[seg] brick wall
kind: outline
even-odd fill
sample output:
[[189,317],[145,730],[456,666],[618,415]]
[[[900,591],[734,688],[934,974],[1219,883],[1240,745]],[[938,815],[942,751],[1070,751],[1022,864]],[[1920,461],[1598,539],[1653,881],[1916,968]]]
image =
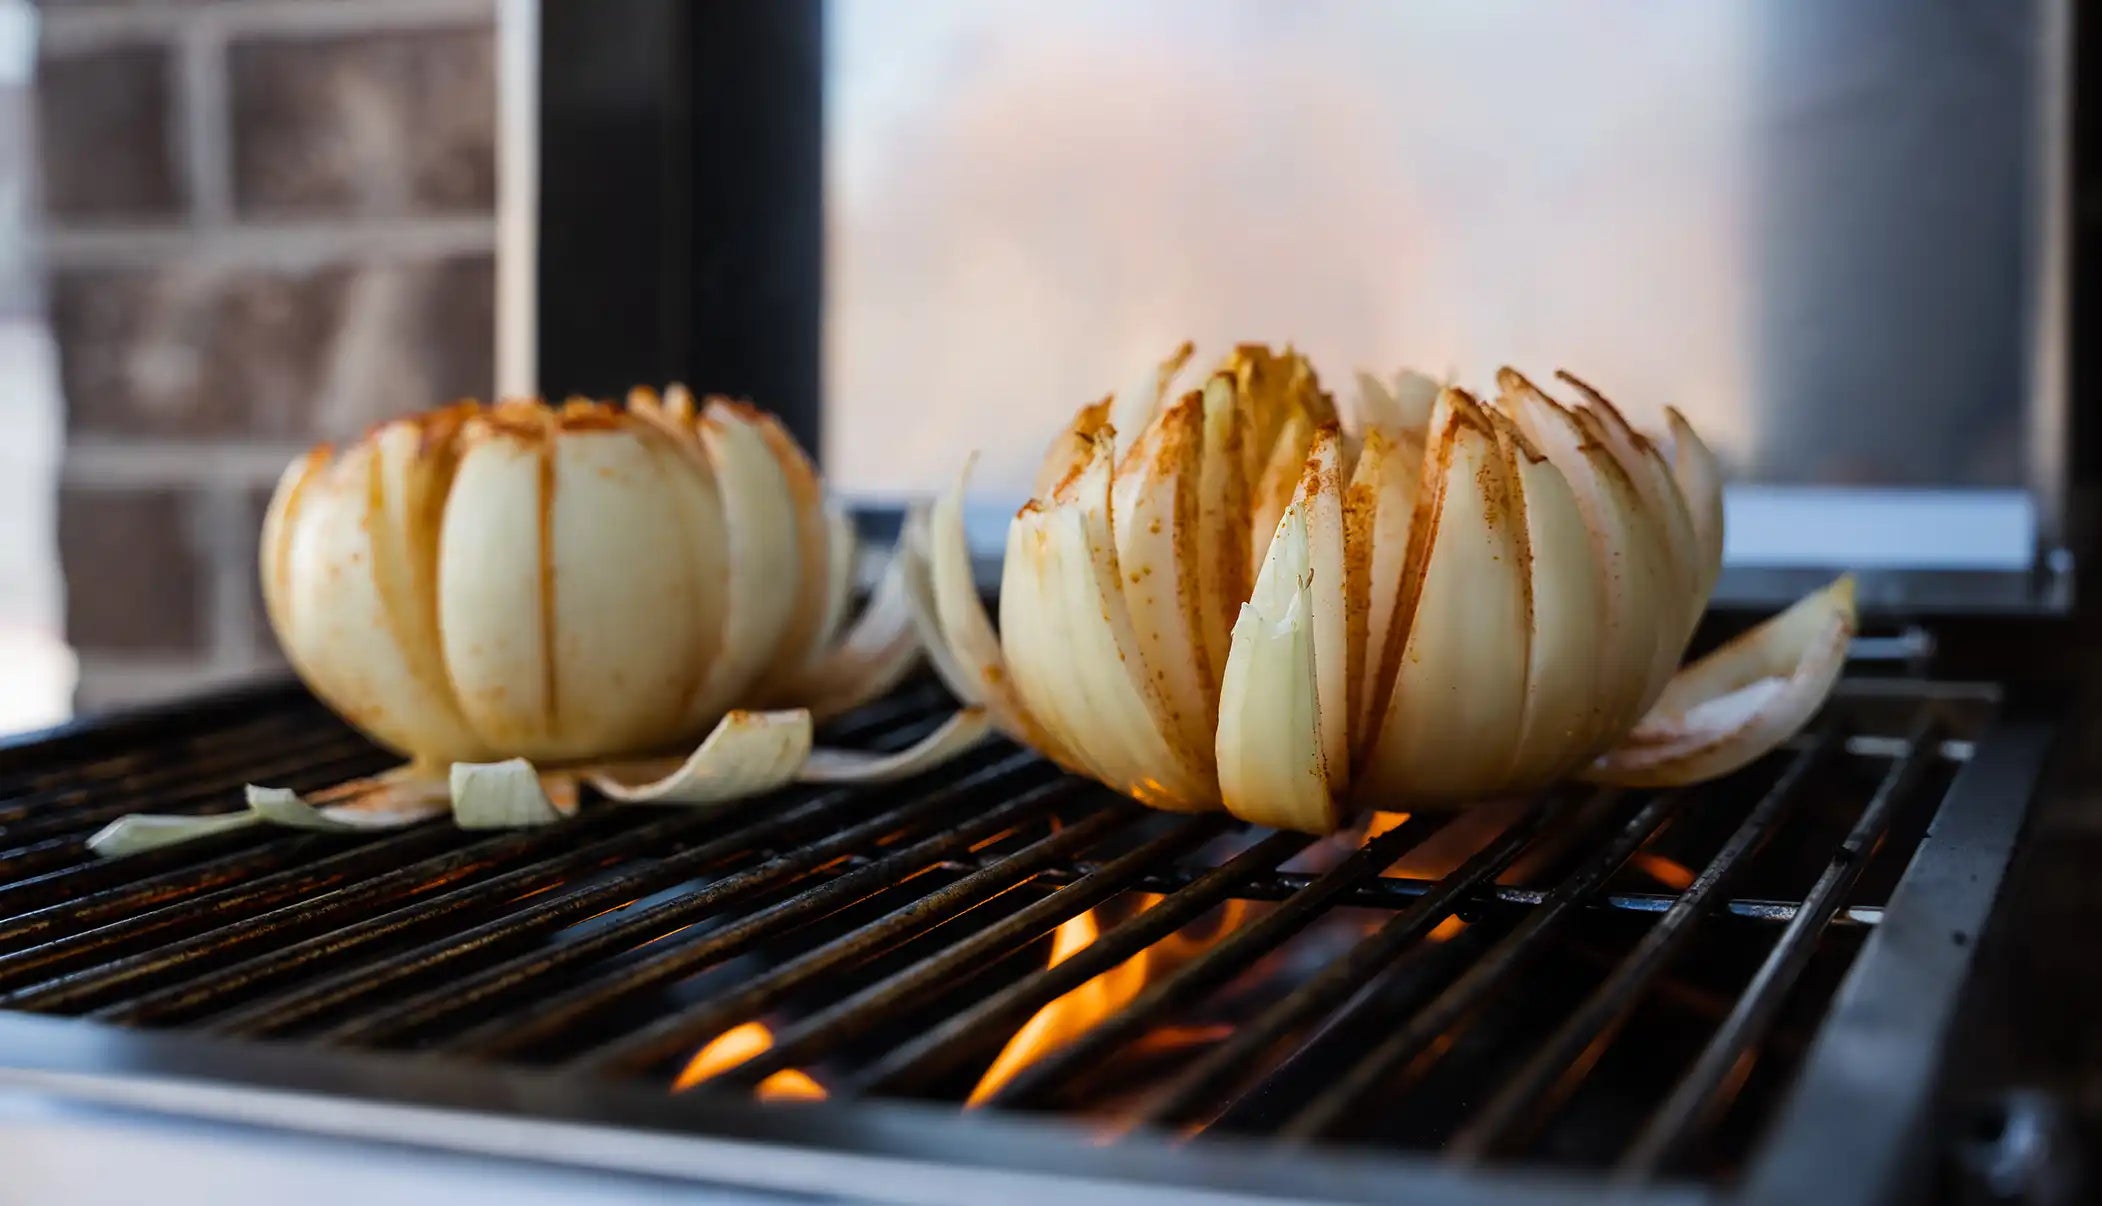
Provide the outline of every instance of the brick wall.
[[59,515],[68,636],[80,656],[80,707],[143,699],[260,670],[277,658],[255,592],[254,547],[262,506],[281,467],[310,441],[354,435],[382,416],[489,389],[493,371],[496,97],[493,0],[43,0],[38,96],[50,312],[67,412]]

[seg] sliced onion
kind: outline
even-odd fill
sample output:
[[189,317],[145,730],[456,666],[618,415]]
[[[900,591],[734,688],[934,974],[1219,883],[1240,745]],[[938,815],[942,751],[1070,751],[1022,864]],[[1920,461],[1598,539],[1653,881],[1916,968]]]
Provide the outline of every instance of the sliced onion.
[[1433,492],[1427,517],[1419,503],[1397,619],[1408,633],[1391,675],[1392,695],[1376,721],[1378,732],[1353,795],[1367,807],[1463,798],[1500,774],[1513,758],[1524,720],[1530,578],[1521,560],[1522,517],[1516,511],[1490,422],[1473,401],[1457,390],[1446,390],[1434,414],[1425,489]]
[[[819,652],[824,634],[822,628],[836,583],[831,573],[836,564],[830,547],[833,531],[815,469],[805,454],[775,417],[743,404],[716,402],[709,408],[734,410],[756,429],[780,471],[793,504],[798,589],[794,595],[794,607],[772,658],[759,675],[760,684],[777,682],[797,671]],[[849,549],[847,582],[851,582],[851,553]]]
[[906,749],[884,754],[820,748],[814,750],[796,778],[807,783],[881,783],[909,778],[939,766],[981,742],[993,731],[989,717],[982,708],[965,708],[953,714],[933,732]]
[[1243,453],[1248,436],[1245,420],[1237,404],[1231,376],[1220,372],[1208,379],[1201,395],[1204,419],[1199,485],[1198,524],[1199,637],[1205,654],[1207,682],[1219,683],[1229,650],[1229,635],[1241,601],[1246,599],[1251,578],[1248,563],[1241,555],[1253,490]]
[[1174,381],[1194,354],[1194,344],[1186,340],[1169,357],[1150,367],[1131,385],[1112,397],[1105,419],[1116,435],[1116,448],[1120,457],[1124,456],[1139,436],[1153,421],[1168,396]]
[[1601,629],[1599,571],[1579,503],[1566,477],[1524,436],[1513,420],[1491,410],[1499,447],[1522,517],[1523,561],[1530,575],[1531,640],[1526,680],[1524,718],[1516,757],[1505,778],[1513,788],[1528,788],[1557,779],[1594,748],[1602,733],[1597,642]]
[[1163,711],[1171,738],[1184,750],[1194,751],[1208,776],[1216,724],[1216,696],[1208,679],[1200,634],[1198,532],[1203,419],[1201,401],[1187,398],[1162,412],[1131,447],[1119,471],[1112,507],[1112,524],[1123,595],[1137,643],[1137,661]]
[[[1037,515],[1031,554],[1023,559],[1040,567],[1035,592],[1022,592],[1014,601],[1038,636],[1028,663],[1012,666],[1019,683],[1059,684],[1037,694],[1059,697],[1061,722],[1107,780],[1136,798],[1172,809],[1206,808],[1215,804],[1216,790],[1204,753],[1182,747],[1174,738],[1165,701],[1140,667],[1137,640],[1124,599],[1112,528],[1110,500],[1113,449],[1105,435],[1098,438],[1095,457],[1074,484],[1071,499]],[[1003,627],[1009,612],[1009,591],[1002,586]]]
[[1308,526],[1294,504],[1283,515],[1249,601],[1239,611],[1222,687],[1216,749],[1221,797],[1228,812],[1251,823],[1315,833],[1332,832],[1338,819],[1323,754],[1312,605]]
[[1622,468],[1644,504],[1641,512],[1651,520],[1663,539],[1670,585],[1664,597],[1676,618],[1673,626],[1659,630],[1651,691],[1660,690],[1681,656],[1706,600],[1697,587],[1704,574],[1703,556],[1695,533],[1690,507],[1655,444],[1637,431],[1602,393],[1566,371],[1558,370],[1556,376],[1582,395],[1581,416],[1597,423],[1586,424]]
[[1064,635],[1054,629],[1056,609],[1044,602],[1056,587],[1048,532],[1049,512],[1033,502],[1023,507],[1010,524],[998,603],[1000,611],[1000,643],[1007,654],[1001,681],[1010,684],[1021,702],[1018,711],[1035,719],[1053,749],[1062,753],[1065,765],[1101,782],[1114,782],[1114,775],[1101,760],[1104,751],[1090,744],[1081,726],[1088,702],[1081,698],[1072,667],[1057,657]]
[[1353,476],[1345,507],[1347,579],[1353,598],[1361,592],[1365,597],[1363,634],[1352,631],[1353,660],[1362,666],[1354,696],[1350,730],[1357,759],[1373,734],[1372,709],[1385,693],[1374,684],[1381,683],[1395,608],[1400,598],[1416,500],[1424,466],[1423,444],[1408,437],[1377,430],[1369,434]]
[[635,779],[662,771],[663,763],[640,763],[594,768],[585,773],[585,781],[611,799],[626,803],[711,804],[767,792],[789,784],[808,760],[814,740],[811,714],[801,709],[767,711],[731,710],[693,753],[668,773],[636,783]]
[[87,847],[100,857],[120,857],[263,824],[262,818],[244,809],[239,812],[206,816],[159,814],[133,814],[108,823],[87,840]]
[[1024,704],[1009,675],[1006,657],[978,592],[964,522],[963,509],[973,458],[968,459],[954,487],[937,499],[929,516],[928,541],[935,619],[941,640],[974,688],[969,694],[958,693],[965,703],[983,705],[1000,728],[1069,769],[1082,766],[1067,744]]
[[1340,451],[1337,428],[1331,423],[1316,430],[1291,504],[1305,517],[1309,572],[1308,617],[1313,639],[1323,758],[1330,793],[1340,794],[1350,781],[1351,647],[1351,602],[1346,570],[1345,522],[1339,461]]
[[247,808],[242,812],[201,816],[138,813],[114,820],[88,839],[88,848],[103,858],[131,854],[261,824],[316,831],[365,832],[398,828],[442,814],[448,806],[446,787],[406,767],[382,775],[354,780],[314,793],[311,800],[285,789],[250,786],[246,789]]
[[1666,786],[1704,781],[1741,768],[1789,738],[1811,720],[1842,672],[1855,626],[1855,588],[1852,576],[1845,576],[1682,670],[1622,746],[1605,755],[1584,773],[1589,780],[1627,786]]
[[1670,466],[1688,505],[1701,554],[1702,572],[1700,581],[1701,595],[1704,599],[1713,591],[1722,566],[1724,525],[1721,469],[1713,453],[1678,410],[1666,406],[1665,413],[1670,433]]
[[918,563],[901,542],[889,561],[863,613],[832,651],[794,680],[786,695],[809,701],[814,720],[821,721],[859,707],[894,688],[919,662],[921,645],[915,625],[910,582]]
[[1255,484],[1251,513],[1248,519],[1250,574],[1263,562],[1279,519],[1298,485],[1314,435],[1314,427],[1308,415],[1294,413],[1288,417],[1271,444]]
[[696,724],[719,714],[747,694],[779,646],[798,605],[797,578],[802,551],[798,543],[795,505],[784,473],[760,431],[735,408],[711,404],[697,431],[722,502],[727,554],[723,568],[726,590],[723,636],[706,676],[689,701],[686,718]]
[[552,824],[576,814],[577,802],[574,778],[542,774],[526,759],[516,758],[492,763],[454,763],[450,770],[450,786],[455,824],[463,829],[476,830],[521,828]]
[[1092,453],[1093,438],[1109,423],[1110,398],[1079,410],[1071,423],[1054,438],[1043,459],[1033,489],[1033,498],[1048,499],[1052,497],[1084,467]]
[[915,502],[908,510],[895,563],[900,568],[914,629],[920,645],[944,686],[962,703],[973,706],[980,701],[980,688],[974,677],[964,667],[942,629],[935,600],[932,569],[929,563],[929,505]]
[[824,510],[827,534],[827,581],[825,606],[817,637],[804,663],[805,671],[823,661],[842,640],[850,615],[862,547],[852,519],[844,506],[836,500],[827,500]]

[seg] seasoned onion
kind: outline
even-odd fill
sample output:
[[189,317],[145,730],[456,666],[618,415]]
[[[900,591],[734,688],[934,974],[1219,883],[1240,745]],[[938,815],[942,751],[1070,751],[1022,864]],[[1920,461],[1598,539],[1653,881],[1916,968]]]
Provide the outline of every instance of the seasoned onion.
[[1562,373],[1562,399],[1506,368],[1490,401],[1406,371],[1391,384],[1363,375],[1355,421],[1346,427],[1302,356],[1244,345],[1198,388],[1170,401],[1187,346],[1135,390],[1083,409],[1051,446],[1033,498],[1010,528],[997,636],[972,587],[961,516],[962,479],[923,518],[914,605],[938,670],[962,698],[984,706],[999,728],[1073,770],[1163,809],[1224,809],[1249,821],[1322,833],[1338,826],[1348,805],[1445,809],[1573,776],[1629,785],[1687,784],[1740,768],[1807,724],[1837,679],[1854,626],[1853,583],[1844,577],[1700,662],[1677,668],[1721,569],[1721,478],[1714,456],[1675,410],[1659,432],[1638,432],[1601,393]]
[[[913,668],[920,652],[909,597],[918,567],[896,558],[861,618],[848,622],[857,549],[844,513],[827,504],[809,461],[775,420],[745,405],[714,399],[701,406],[677,386],[663,397],[638,389],[623,407],[580,401],[553,408],[535,402],[467,403],[389,422],[347,448],[317,447],[286,470],[265,517],[260,566],[268,618],[291,664],[316,695],[363,733],[409,759],[399,771],[336,789],[310,807],[281,791],[254,789],[247,821],[320,826],[400,822],[450,805],[464,826],[546,822],[573,808],[580,779],[619,800],[702,803],[758,793],[794,780],[846,782],[908,775],[966,748],[989,730],[980,712],[966,711],[913,748],[879,758],[811,748],[813,723],[882,694]],[[240,822],[240,818],[130,818],[96,838],[105,853],[139,849]]]

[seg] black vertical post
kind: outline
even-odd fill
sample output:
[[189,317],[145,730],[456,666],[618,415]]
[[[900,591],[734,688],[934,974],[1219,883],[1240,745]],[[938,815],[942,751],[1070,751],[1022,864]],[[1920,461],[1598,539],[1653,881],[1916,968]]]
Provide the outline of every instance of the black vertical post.
[[683,380],[698,390],[745,396],[780,416],[806,448],[818,452],[822,250],[822,0],[544,0],[542,7],[539,370],[543,392],[617,395],[634,383]]

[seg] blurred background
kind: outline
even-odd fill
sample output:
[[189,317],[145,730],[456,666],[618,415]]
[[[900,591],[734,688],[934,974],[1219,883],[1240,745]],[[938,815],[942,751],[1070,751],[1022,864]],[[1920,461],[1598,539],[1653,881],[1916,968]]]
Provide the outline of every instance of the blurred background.
[[[1808,5],[1304,0],[826,0],[821,13],[822,218],[807,283],[793,253],[770,278],[822,295],[811,398],[792,383],[756,400],[800,414],[834,486],[859,501],[893,500],[945,480],[975,447],[986,510],[1010,508],[1050,429],[1187,336],[1208,356],[1243,338],[1298,342],[1343,393],[1355,369],[1412,365],[1482,384],[1498,364],[1579,371],[1640,415],[1674,403],[1692,415],[1735,473],[1732,560],[1789,559],[1866,497],[1904,505],[1823,555],[2026,571],[2064,536],[2062,407],[2046,156],[2050,5],[2026,0]],[[705,331],[633,350],[621,339],[742,304],[659,304],[644,276],[593,243],[610,226],[670,232],[632,249],[701,283],[736,238],[709,223],[743,166],[693,155],[662,197],[588,167],[597,146],[640,141],[642,166],[682,153],[654,121],[708,89],[707,27],[736,3],[683,21],[677,0],[0,0],[0,731],[266,671],[276,663],[254,584],[254,535],[276,474],[308,442],[354,435],[382,417],[497,388],[614,391],[634,381],[691,371],[702,388],[759,389],[710,375]],[[796,117],[800,85],[741,80],[706,96]],[[1990,531],[1972,548],[1916,507],[1953,498]],[[581,342],[598,350],[597,375],[535,372]],[[560,17],[595,36],[537,38]],[[761,135],[794,153],[802,127]]]
[[0,162],[1,452],[0,491],[0,730],[252,674],[277,660],[259,608],[253,557],[261,509],[282,466],[310,441],[356,435],[379,418],[492,388],[497,8],[490,0],[245,0],[241,2],[0,0],[9,77]]

